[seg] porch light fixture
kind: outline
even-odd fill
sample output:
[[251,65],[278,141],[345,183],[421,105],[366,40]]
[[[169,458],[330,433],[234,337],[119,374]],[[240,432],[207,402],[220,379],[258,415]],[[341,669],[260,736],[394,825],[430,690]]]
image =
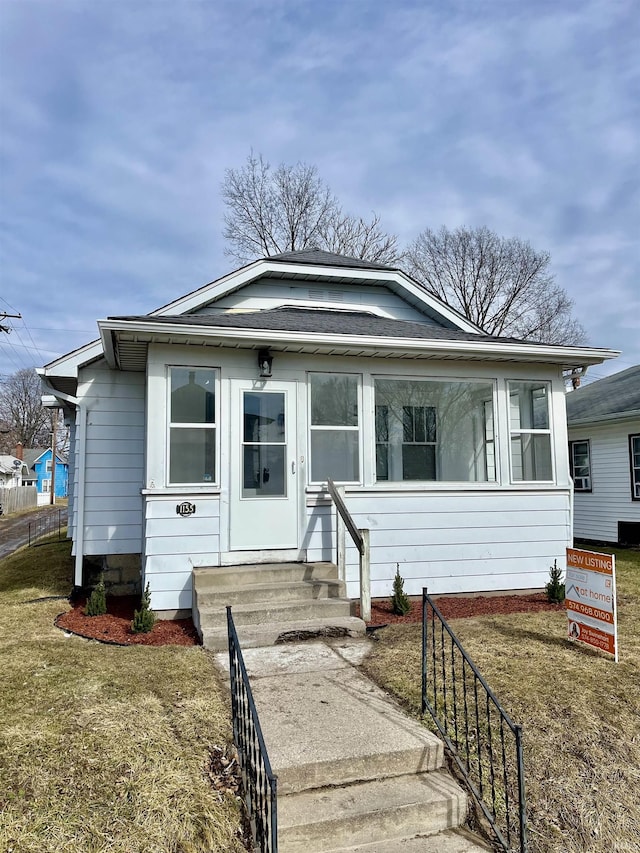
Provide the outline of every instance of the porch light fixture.
[[259,374],[261,378],[268,378],[272,376],[272,369],[273,357],[268,349],[261,349],[258,354],[258,358]]

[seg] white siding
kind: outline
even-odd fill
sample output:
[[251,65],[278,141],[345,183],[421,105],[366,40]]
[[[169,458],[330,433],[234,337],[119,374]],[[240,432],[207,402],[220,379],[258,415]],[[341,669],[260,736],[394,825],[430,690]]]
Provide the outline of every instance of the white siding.
[[[219,564],[220,548],[220,501],[218,496],[210,496],[181,494],[174,496],[145,496],[146,557],[144,563],[144,584],[149,583],[153,608],[157,610],[192,609],[192,567]],[[181,517],[175,507],[187,499],[196,506],[194,515]]]
[[[568,489],[533,493],[515,492],[508,494],[494,492],[423,494],[347,492],[345,500],[357,526],[370,529],[372,596],[379,597],[390,595],[397,562],[408,594],[418,595],[424,585],[433,593],[465,592],[541,588],[548,580],[550,567],[555,559],[564,566],[565,548],[570,542],[570,495]],[[307,559],[312,560],[336,559],[331,544],[335,542],[335,513],[329,505],[308,506]],[[358,596],[358,556],[347,533],[347,586],[350,597]]]
[[[87,408],[83,554],[98,555],[142,553],[142,504],[141,491],[144,475],[145,374],[109,370],[104,362],[100,361],[80,371],[78,394],[82,406]],[[74,486],[74,511],[77,505],[77,491]]]
[[204,314],[233,309],[247,311],[268,310],[284,305],[310,306],[319,307],[327,306],[375,310],[391,318],[436,325],[435,321],[417,309],[386,287],[364,285],[360,286],[314,282],[289,281],[264,279],[246,286],[242,290],[229,295],[193,313]]
[[640,420],[587,427],[569,427],[569,441],[590,440],[592,492],[588,493],[576,492],[574,496],[574,537],[614,543],[618,540],[618,521],[624,521],[640,523],[640,502],[631,500],[629,444],[628,435],[640,433]]

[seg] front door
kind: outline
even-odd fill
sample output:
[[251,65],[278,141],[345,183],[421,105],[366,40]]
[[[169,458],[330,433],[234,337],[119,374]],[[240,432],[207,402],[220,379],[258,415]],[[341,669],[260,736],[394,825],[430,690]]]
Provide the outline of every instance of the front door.
[[296,383],[274,382],[233,381],[232,385],[232,458],[230,498],[230,548],[235,551],[254,550],[292,549],[298,547],[298,514],[296,458]]

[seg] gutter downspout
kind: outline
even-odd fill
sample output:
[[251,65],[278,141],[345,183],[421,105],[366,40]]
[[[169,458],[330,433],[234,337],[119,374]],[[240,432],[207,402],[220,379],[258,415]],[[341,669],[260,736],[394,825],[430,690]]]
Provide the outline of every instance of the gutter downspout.
[[77,435],[78,451],[77,481],[78,487],[76,512],[77,516],[75,534],[75,544],[76,552],[75,556],[74,585],[77,590],[83,586],[83,565],[85,486],[86,452],[86,441],[88,410],[85,406],[79,405],[77,422],[79,435]]

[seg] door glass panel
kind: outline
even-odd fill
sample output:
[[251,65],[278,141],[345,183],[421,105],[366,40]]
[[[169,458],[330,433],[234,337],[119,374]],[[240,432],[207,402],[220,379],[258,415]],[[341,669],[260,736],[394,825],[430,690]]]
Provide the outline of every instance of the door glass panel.
[[244,442],[270,442],[285,443],[285,394],[269,392],[245,392],[243,413],[244,433],[243,438]]
[[287,455],[286,448],[285,394],[276,392],[243,392],[243,448],[242,497],[286,497],[287,491],[286,466]]
[[244,447],[243,460],[243,497],[258,497],[269,496],[286,497],[286,492],[285,468],[286,460],[285,446],[280,446],[251,444]]

